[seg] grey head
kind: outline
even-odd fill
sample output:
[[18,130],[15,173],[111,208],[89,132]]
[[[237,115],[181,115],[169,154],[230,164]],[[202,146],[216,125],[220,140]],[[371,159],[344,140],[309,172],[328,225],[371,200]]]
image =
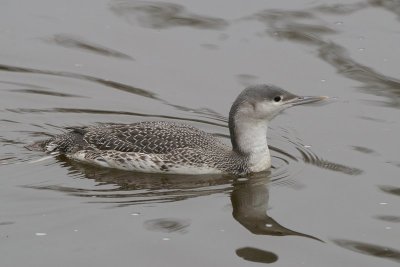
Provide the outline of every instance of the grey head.
[[236,139],[237,127],[241,127],[242,123],[247,120],[246,127],[253,125],[258,125],[262,123],[266,124],[282,111],[292,106],[316,102],[328,98],[324,96],[298,96],[276,86],[267,84],[257,85],[249,86],[241,92],[232,105],[229,115],[229,126],[233,148],[235,150],[239,148]]

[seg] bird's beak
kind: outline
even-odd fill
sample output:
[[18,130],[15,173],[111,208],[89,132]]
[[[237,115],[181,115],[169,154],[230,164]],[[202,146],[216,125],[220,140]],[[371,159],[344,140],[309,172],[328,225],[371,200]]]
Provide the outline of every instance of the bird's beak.
[[306,104],[317,102],[328,99],[328,97],[326,96],[297,96],[287,102],[287,104],[289,104],[292,106]]

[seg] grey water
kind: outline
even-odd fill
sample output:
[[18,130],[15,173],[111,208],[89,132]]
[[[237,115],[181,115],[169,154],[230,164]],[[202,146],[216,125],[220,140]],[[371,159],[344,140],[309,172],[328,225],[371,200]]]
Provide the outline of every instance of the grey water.
[[[264,266],[397,266],[400,262],[400,29],[400,2],[391,0],[210,1],[176,0],[166,2],[122,0],[92,1],[6,1],[0,2],[0,266]],[[269,82],[301,95],[328,95],[332,100],[324,105],[297,107],[287,110],[271,123],[268,138],[271,147],[273,169],[241,179],[229,175],[197,176],[144,174],[106,169],[78,163],[62,157],[26,150],[26,145],[64,131],[64,127],[110,122],[128,123],[146,120],[170,120],[188,123],[216,135],[228,142],[227,115],[232,101],[246,85]]]

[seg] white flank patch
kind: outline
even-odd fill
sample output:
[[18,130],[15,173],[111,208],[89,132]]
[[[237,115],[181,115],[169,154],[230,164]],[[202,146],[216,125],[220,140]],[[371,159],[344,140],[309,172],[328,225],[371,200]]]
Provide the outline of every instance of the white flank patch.
[[[208,167],[206,166],[198,167],[187,165],[182,165],[178,166],[168,167],[168,171],[161,170],[159,165],[160,163],[157,164],[153,161],[162,162],[159,156],[154,154],[130,153],[127,157],[126,154],[123,158],[129,157],[133,160],[126,160],[122,163],[106,154],[98,155],[105,161],[101,161],[94,159],[89,159],[85,158],[87,152],[83,151],[79,151],[69,156],[79,161],[87,162],[92,164],[99,165],[105,167],[114,168],[124,170],[141,172],[148,173],[159,173],[182,174],[215,174],[222,173],[222,171],[217,169]],[[146,156],[144,160],[140,157],[144,155]]]
[[222,173],[222,171],[214,168],[207,167],[203,167],[185,166],[178,166],[176,167],[171,167],[167,173],[178,174],[217,174]]

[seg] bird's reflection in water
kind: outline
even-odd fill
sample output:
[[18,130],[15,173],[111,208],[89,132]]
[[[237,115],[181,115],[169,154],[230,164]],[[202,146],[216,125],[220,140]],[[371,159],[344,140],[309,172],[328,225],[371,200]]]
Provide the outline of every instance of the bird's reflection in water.
[[236,250],[236,255],[242,258],[247,261],[254,262],[264,263],[267,264],[276,262],[278,259],[278,255],[272,252],[255,248],[249,247],[244,247]]
[[[71,175],[82,177],[95,180],[97,184],[96,188],[86,189],[57,186],[30,186],[40,189],[49,189],[61,191],[71,195],[90,198],[90,202],[111,203],[117,206],[124,206],[140,204],[171,202],[179,201],[195,197],[221,193],[230,194],[231,203],[233,208],[233,218],[252,233],[258,235],[285,236],[293,235],[320,240],[315,237],[288,229],[281,225],[267,214],[269,195],[269,183],[273,177],[270,172],[265,172],[254,174],[246,179],[238,179],[232,176],[226,175],[179,175],[149,174],[130,172],[98,167],[80,163],[61,156],[57,158],[68,170]],[[108,185],[112,185],[111,189]]]
[[254,175],[245,181],[236,181],[234,184],[233,190],[231,194],[231,201],[233,208],[233,216],[238,222],[252,233],[258,235],[285,236],[293,235],[310,238],[320,241],[321,240],[313,236],[291,230],[281,225],[267,214],[267,210],[269,197],[269,189],[268,187],[270,176],[264,173],[260,173]]

